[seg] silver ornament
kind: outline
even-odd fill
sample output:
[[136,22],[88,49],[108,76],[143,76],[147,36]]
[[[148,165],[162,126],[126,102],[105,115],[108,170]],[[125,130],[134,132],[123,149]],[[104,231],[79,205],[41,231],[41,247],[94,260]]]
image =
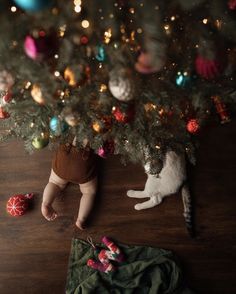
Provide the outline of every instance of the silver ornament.
[[1,71],[0,72],[0,91],[7,91],[12,87],[14,83],[14,79],[10,73],[5,70]]
[[126,102],[127,102],[133,99],[134,97],[135,88],[135,84],[130,71],[128,69],[120,68],[116,68],[111,71],[110,75],[110,79],[108,85],[110,91],[115,98],[121,101]]

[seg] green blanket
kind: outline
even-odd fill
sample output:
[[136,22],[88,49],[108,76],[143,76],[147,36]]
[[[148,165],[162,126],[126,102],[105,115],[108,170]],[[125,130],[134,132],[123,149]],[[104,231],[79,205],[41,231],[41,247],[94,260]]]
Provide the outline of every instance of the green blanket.
[[[73,239],[72,244],[70,257],[66,289],[66,294],[88,294],[92,293],[99,294],[105,294],[109,293],[118,294],[129,294],[133,293],[142,294],[146,293],[153,294],[165,293],[184,294],[188,294],[193,293],[183,285],[183,276],[180,268],[174,259],[173,254],[169,251],[157,248],[141,246],[130,246],[119,244],[118,245],[124,253],[126,257],[126,261],[118,266],[118,270],[109,275],[105,273],[99,272],[90,268],[86,264],[88,259],[92,258],[96,259],[96,253],[93,249],[90,244],[82,240],[77,239]],[[99,247],[108,249],[104,245],[100,244]]]

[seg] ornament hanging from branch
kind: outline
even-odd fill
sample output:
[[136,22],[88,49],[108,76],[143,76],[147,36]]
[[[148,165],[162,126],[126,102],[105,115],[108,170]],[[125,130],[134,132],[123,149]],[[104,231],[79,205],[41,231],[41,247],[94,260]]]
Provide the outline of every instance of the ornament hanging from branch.
[[130,101],[130,100],[134,99],[135,93],[135,83],[134,79],[130,70],[125,68],[117,67],[110,72],[110,77],[108,86],[110,91],[115,98],[121,101],[126,102]]
[[52,5],[53,1],[51,0],[14,0],[17,6],[26,11],[33,12],[37,12],[48,7]]
[[38,31],[34,31],[34,35],[30,35],[26,36],[24,43],[24,48],[26,55],[30,58],[34,60],[42,61],[51,57],[54,56],[58,49],[59,43],[58,45],[58,40],[57,36],[55,32],[50,32],[46,33],[43,29]]
[[34,148],[39,150],[44,148],[45,147],[49,144],[49,133],[47,132],[43,132],[38,136],[37,136],[32,140],[32,144]]
[[114,141],[112,140],[108,140],[104,142],[102,146],[98,149],[97,153],[100,157],[105,158],[106,158],[110,155],[114,154],[115,147],[114,145]]
[[230,122],[230,117],[225,105],[222,101],[222,98],[221,100],[220,96],[216,95],[211,97],[213,101],[217,112],[220,118],[221,125],[222,124],[229,122]]
[[136,64],[135,62],[135,67],[136,71],[142,74],[152,74],[158,72],[162,69],[165,64],[165,59],[161,59],[157,62],[155,62],[154,64],[153,59],[149,53],[145,52],[141,52],[141,53],[138,57]]
[[129,123],[134,119],[135,115],[135,108],[133,104],[132,104],[128,106],[126,110],[122,110],[119,106],[114,106],[112,109],[112,113],[116,121],[126,124],[127,123]]
[[192,134],[196,134],[199,130],[200,128],[199,121],[196,119],[190,119],[187,123],[186,127],[189,133],[190,132]]
[[2,71],[0,71],[0,91],[9,91],[14,84],[14,82],[15,82],[13,77],[12,76],[8,71],[4,70]]

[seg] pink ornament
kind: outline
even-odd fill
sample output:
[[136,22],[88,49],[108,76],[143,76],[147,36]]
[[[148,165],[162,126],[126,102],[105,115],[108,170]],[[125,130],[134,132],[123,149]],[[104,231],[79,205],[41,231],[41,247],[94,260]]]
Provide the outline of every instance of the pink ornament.
[[135,68],[139,73],[146,74],[151,74],[160,71],[163,67],[165,63],[165,61],[163,60],[159,60],[159,64],[157,65],[153,65],[153,61],[149,53],[146,53],[142,52],[139,56],[136,63],[135,64]]
[[33,197],[33,194],[31,193],[23,195],[24,194],[18,194],[13,196],[8,200],[6,208],[8,213],[13,216],[22,216],[27,210],[29,205],[29,201],[27,201]]
[[114,141],[110,140],[112,141],[106,141],[103,145],[103,146],[98,149],[97,153],[100,157],[105,158],[107,158],[107,156],[112,155],[114,152]]
[[106,158],[106,153],[103,147],[100,147],[98,150],[97,154],[101,157],[104,158]]
[[197,132],[200,128],[199,123],[197,119],[192,119],[188,121],[187,126],[186,126],[188,131],[193,134]]
[[229,9],[234,10],[236,9],[236,0],[229,0],[228,3],[228,5]]
[[197,73],[201,76],[206,79],[213,79],[219,76],[223,71],[225,67],[225,63],[224,63],[223,59],[218,59],[220,60],[215,59],[211,60],[205,58],[199,55],[196,59],[195,61],[195,65]]
[[48,58],[52,56],[56,53],[58,46],[58,40],[55,34],[52,33],[48,35],[43,31],[39,31],[39,37],[35,38],[31,36],[26,36],[24,44],[24,49],[27,56],[34,60],[40,60],[40,61],[46,58]]

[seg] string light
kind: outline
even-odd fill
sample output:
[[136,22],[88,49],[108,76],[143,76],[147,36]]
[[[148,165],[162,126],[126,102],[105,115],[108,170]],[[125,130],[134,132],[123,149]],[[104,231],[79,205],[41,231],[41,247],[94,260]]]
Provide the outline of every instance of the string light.
[[59,71],[55,71],[54,74],[57,78],[58,77],[60,76],[60,72]]
[[208,18],[207,20],[206,18],[202,20],[203,24],[207,24],[208,22]]
[[135,12],[134,8],[130,8],[129,11],[131,14],[134,14]]
[[110,27],[108,30],[104,32],[104,40],[105,44],[109,44],[112,36],[112,32]]
[[76,5],[74,8],[74,10],[76,13],[80,13],[81,11],[81,6],[80,5]]
[[137,33],[141,34],[142,33],[142,29],[140,28],[138,28],[137,31]]
[[60,37],[63,37],[65,33],[66,29],[66,25],[64,25],[59,28],[59,33]]
[[171,21],[173,21],[177,18],[175,16],[171,16]]
[[13,12],[13,13],[17,11],[17,8],[14,6],[11,7],[11,12]]
[[27,81],[25,85],[25,89],[29,89],[30,85],[31,87],[31,82],[29,81]]
[[222,21],[218,19],[215,21],[216,28],[217,27],[219,29],[221,29],[222,25]]
[[88,28],[89,26],[90,25],[88,20],[84,20],[81,22],[81,26],[84,28]]
[[107,90],[107,86],[105,84],[101,84],[100,87],[99,91],[101,92],[105,92]]

